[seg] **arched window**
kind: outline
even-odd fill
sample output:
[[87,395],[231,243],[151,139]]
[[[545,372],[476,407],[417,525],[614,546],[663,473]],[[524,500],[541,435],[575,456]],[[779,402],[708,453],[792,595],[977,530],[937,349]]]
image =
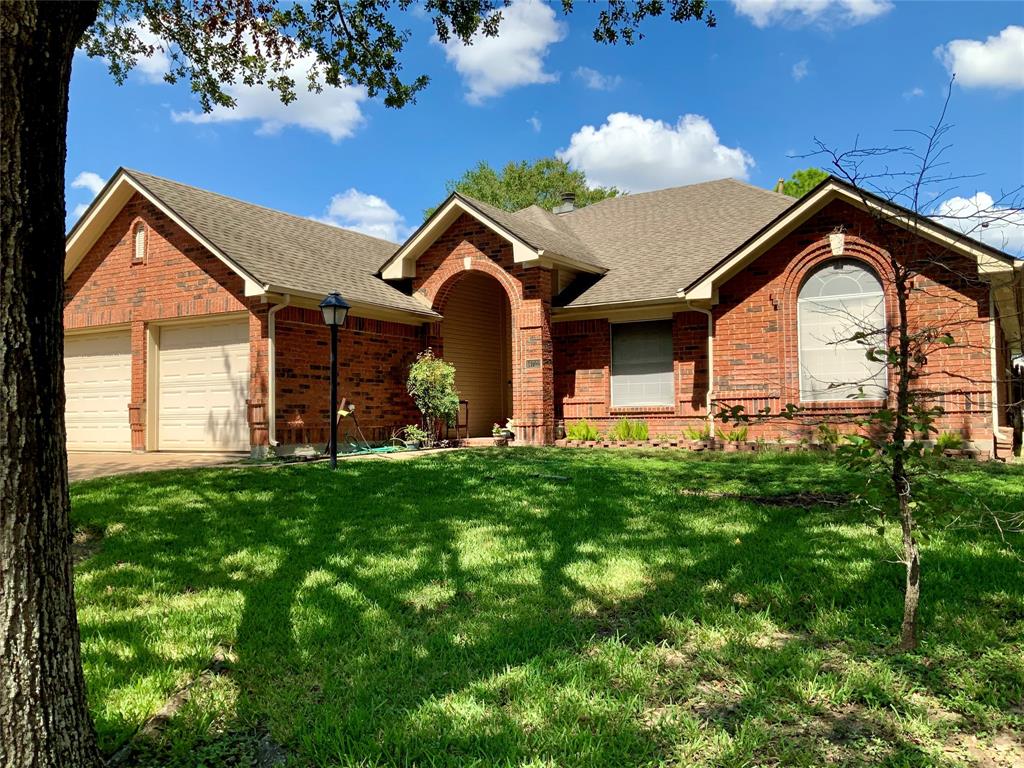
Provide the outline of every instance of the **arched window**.
[[869,347],[885,347],[885,312],[883,288],[876,274],[864,263],[847,258],[828,262],[820,266],[807,277],[800,290],[798,300],[799,352],[801,401],[828,401],[858,398],[882,399],[886,391],[886,370],[884,364],[870,361],[866,356]]
[[133,229],[133,263],[140,263],[145,261],[146,245],[146,226],[141,222],[137,222]]

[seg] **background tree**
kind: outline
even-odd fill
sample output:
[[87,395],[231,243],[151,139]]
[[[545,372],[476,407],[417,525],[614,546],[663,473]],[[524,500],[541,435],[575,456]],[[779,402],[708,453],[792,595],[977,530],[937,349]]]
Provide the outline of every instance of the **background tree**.
[[[565,161],[555,158],[544,158],[531,163],[525,161],[507,163],[501,171],[497,171],[485,161],[481,161],[477,166],[465,172],[459,179],[449,180],[445,186],[447,193],[456,191],[510,212],[516,211],[534,204],[547,210],[551,210],[561,203],[562,193],[575,193],[577,208],[619,195],[619,190],[614,187],[589,186],[584,173],[578,170],[572,170]],[[424,218],[429,218],[436,208],[425,209]]]
[[[122,82],[137,60],[162,48],[170,60],[167,82],[186,81],[204,108],[234,105],[224,87],[236,82],[268,84],[287,102],[294,98],[296,83],[286,72],[301,57],[313,56],[305,88],[361,85],[388,106],[401,107],[414,100],[430,81],[424,74],[405,79],[401,59],[410,32],[395,25],[397,15],[412,8],[413,0],[312,0],[291,6],[277,0],[185,0],[83,0],[79,2],[0,2],[0,72],[3,101],[0,124],[0,490],[0,653],[5,670],[0,682],[0,737],[6,766],[93,766],[99,761],[85,699],[72,583],[64,416],[63,351],[64,174],[69,86],[74,52],[80,44],[91,56],[104,56],[116,81]],[[642,37],[639,26],[649,17],[667,14],[674,21],[716,22],[703,0],[606,0],[593,35],[598,42],[630,44]],[[439,40],[469,42],[474,34],[498,35],[503,3],[496,0],[428,0],[416,6],[430,17]],[[563,11],[571,12],[574,0],[562,0]]]
[[827,178],[829,174],[817,167],[810,167],[795,171],[788,180],[784,181],[782,187],[782,193],[798,199],[802,197]]
[[[855,186],[869,215],[869,224],[859,235],[881,250],[885,268],[878,274],[885,294],[896,299],[888,311],[891,322],[877,327],[856,314],[833,309],[840,331],[826,343],[861,345],[868,362],[884,369],[890,387],[882,405],[861,416],[844,418],[859,429],[838,449],[839,460],[863,473],[867,484],[880,490],[884,501],[876,507],[884,531],[890,519],[898,522],[900,533],[899,558],[905,569],[904,604],[899,643],[900,650],[917,649],[920,633],[921,539],[930,522],[930,503],[937,501],[936,486],[946,483],[932,443],[945,408],[941,404],[949,385],[934,389],[928,386],[930,376],[941,375],[963,379],[964,388],[988,387],[994,382],[967,380],[959,371],[943,367],[944,351],[962,349],[967,355],[980,350],[987,360],[992,351],[991,340],[979,344],[978,338],[989,339],[988,318],[978,318],[975,294],[988,295],[990,284],[973,261],[923,235],[923,225],[932,217],[961,232],[964,241],[988,228],[1018,218],[1023,210],[1020,187],[988,205],[938,217],[933,204],[965,177],[947,173],[945,155],[951,146],[945,142],[951,126],[945,121],[952,84],[937,123],[927,130],[906,132],[918,140],[915,145],[834,150],[819,140],[812,157],[824,159],[838,177]],[[1001,531],[1024,531],[1024,519],[1019,510],[993,509],[986,499],[972,498],[963,508],[976,510],[981,520],[996,524]],[[915,311],[914,306],[927,301],[931,291],[945,302],[960,294],[965,313]],[[741,424],[752,419],[741,407],[722,402],[718,416],[723,420]],[[814,426],[821,418],[805,416],[797,404],[787,404],[781,416]],[[866,381],[833,382],[830,386],[861,389],[860,397],[868,401],[877,397],[866,391]],[[869,194],[891,203],[886,207],[876,205]],[[768,408],[754,417],[758,419],[771,417]]]

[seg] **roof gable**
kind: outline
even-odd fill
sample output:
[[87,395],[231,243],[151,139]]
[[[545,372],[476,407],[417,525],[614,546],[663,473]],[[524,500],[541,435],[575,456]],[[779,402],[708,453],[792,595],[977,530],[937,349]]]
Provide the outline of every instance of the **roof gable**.
[[119,169],[67,237],[65,271],[67,277],[134,192],[142,195],[245,280],[246,296],[284,293],[318,299],[331,290],[340,290],[358,314],[381,310],[433,318],[437,315],[417,300],[379,279],[375,274],[378,265],[397,248],[396,244],[341,228],[245,202],[138,171]]
[[454,191],[403,245],[381,266],[380,273],[384,279],[400,279],[413,277],[415,273],[415,262],[463,214],[469,215],[508,241],[512,246],[514,263],[528,264],[555,263],[581,272],[600,273],[605,270],[592,256],[586,246],[569,232],[539,223],[534,214],[511,213]]
[[884,215],[888,223],[908,229],[921,236],[978,262],[980,273],[997,272],[1013,269],[1014,259],[1001,251],[973,239],[966,235],[850,184],[831,175],[803,197],[795,201],[725,256],[678,289],[676,295],[690,301],[713,301],[718,287],[787,236],[831,202],[841,200],[867,212]]

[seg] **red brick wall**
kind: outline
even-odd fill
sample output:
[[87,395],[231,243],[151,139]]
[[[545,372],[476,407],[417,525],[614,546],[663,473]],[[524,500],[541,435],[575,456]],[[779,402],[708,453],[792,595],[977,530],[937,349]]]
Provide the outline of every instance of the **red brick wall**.
[[[249,311],[250,349],[249,427],[253,446],[267,445],[269,437],[269,391],[268,304],[245,298],[242,279],[138,194],[130,200],[65,283],[65,328],[82,328],[129,324],[132,333],[132,402],[124,419],[132,431],[132,449],[145,450],[147,342],[146,327],[150,322]],[[420,327],[350,317],[339,344],[340,393],[360,404],[359,419],[369,435],[385,440],[392,428],[415,422],[419,418],[404,388],[407,365],[425,343]],[[312,432],[301,441],[324,442],[329,421],[328,331],[318,311],[287,308],[277,313],[277,430],[280,443],[298,437],[297,428],[308,426]],[[146,262],[133,264],[133,228],[139,220],[147,225]]]
[[[788,403],[799,403],[799,380],[796,299],[804,277],[819,264],[833,258],[827,236],[840,224],[846,229],[846,257],[864,259],[881,275],[887,274],[884,254],[873,242],[893,242],[889,233],[879,234],[874,220],[846,204],[835,202],[719,288],[719,303],[714,308],[714,398],[745,407],[748,413],[767,406],[776,414]],[[958,430],[985,449],[991,440],[991,371],[988,292],[985,284],[958,276],[974,274],[973,263],[942,255],[943,266],[929,265],[914,282],[910,300],[912,327],[943,326],[956,338],[953,346],[936,345],[916,386],[941,393],[934,401],[947,411],[937,424],[941,430]],[[651,434],[677,434],[685,426],[702,426],[707,384],[707,315],[688,312],[674,314],[673,336],[677,401],[674,409],[610,409],[610,341],[608,320],[556,322],[553,327],[557,418],[570,422],[584,417],[603,430],[621,416],[647,420]],[[750,437],[797,439],[814,436],[815,425],[823,421],[850,431],[852,418],[879,404],[848,402],[832,404],[805,404],[807,414],[795,422],[777,418],[750,427]],[[895,295],[886,296],[890,325],[895,322]]]
[[[425,346],[425,334],[418,326],[351,317],[339,332],[338,357],[338,398],[346,397],[356,404],[359,423],[368,440],[387,440],[395,429],[419,422],[420,416],[405,388],[409,365]],[[276,436],[279,444],[326,443],[329,433],[330,332],[319,311],[287,306],[275,315],[277,389],[276,394]],[[347,423],[339,425],[339,442],[343,439]]]
[[[513,262],[511,244],[467,214],[462,215],[431,246],[417,261],[413,287],[442,315],[449,291],[469,269],[483,272],[495,278],[505,288],[511,308],[512,340],[513,415],[518,440],[528,443],[549,443],[554,438],[554,396],[553,351],[550,326],[551,270],[535,267],[526,268]],[[443,355],[443,340],[439,323],[430,328],[430,343],[437,353]]]
[[[147,357],[146,326],[154,321],[246,311],[252,302],[244,298],[243,280],[140,195],[136,194],[127,203],[65,282],[64,326],[69,329],[94,328],[130,323],[132,351],[132,400],[125,418],[132,431],[133,450],[145,450],[146,376]],[[266,391],[265,337],[250,325],[254,334],[249,399],[258,398]],[[139,221],[146,225],[145,259],[139,263],[133,262],[134,248],[133,230]]]
[[556,418],[568,423],[584,418],[603,432],[619,419],[626,418],[647,420],[651,436],[666,435],[677,437],[687,427],[701,428],[706,417],[707,367],[707,316],[697,312],[673,313],[673,349],[676,402],[674,406],[651,408],[611,408],[611,324],[605,319],[557,322],[553,324],[556,406]]
[[[881,230],[873,218],[838,200],[832,203],[719,289],[719,303],[715,306],[714,393],[716,399],[744,405],[748,412],[767,406],[776,414],[786,403],[799,403],[799,358],[797,334],[797,295],[803,280],[812,269],[833,258],[827,235],[840,225],[846,229],[845,257],[864,260],[880,275],[886,291],[886,308],[890,328],[896,324],[896,298],[886,277],[889,271],[886,255],[877,244],[903,241],[907,256],[922,267],[909,296],[911,332],[930,326],[948,328],[956,342],[951,346],[937,345],[929,352],[927,365],[916,386],[942,394],[934,400],[946,410],[938,425],[942,430],[957,430],[987,448],[991,438],[991,383],[988,288],[977,280],[963,279],[959,275],[977,275],[973,263],[944,254],[937,256],[944,265],[928,264],[922,245]],[[815,423],[826,422],[851,430],[851,418],[869,410],[876,404],[850,402],[806,404],[798,423],[777,419],[751,428],[751,435],[812,437]]]

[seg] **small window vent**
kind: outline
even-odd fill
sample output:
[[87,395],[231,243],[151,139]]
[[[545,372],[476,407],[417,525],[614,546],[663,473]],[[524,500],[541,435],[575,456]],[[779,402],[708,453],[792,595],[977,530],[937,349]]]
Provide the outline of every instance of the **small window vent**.
[[133,263],[142,263],[145,261],[146,247],[146,228],[144,224],[140,222],[135,225],[133,233]]

